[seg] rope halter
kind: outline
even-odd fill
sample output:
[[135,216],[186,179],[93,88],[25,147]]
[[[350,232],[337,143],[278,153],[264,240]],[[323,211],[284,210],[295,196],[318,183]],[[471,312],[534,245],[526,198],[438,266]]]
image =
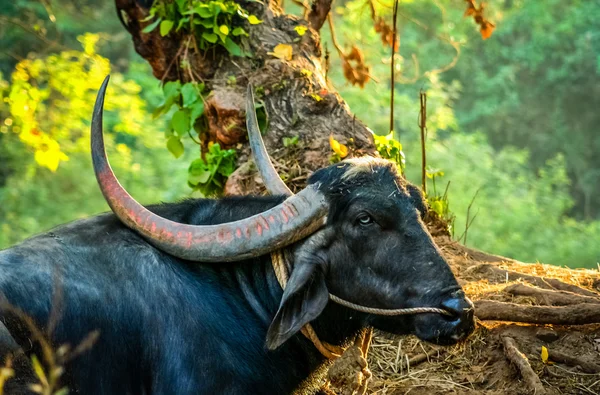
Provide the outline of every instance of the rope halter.
[[[354,310],[365,313],[370,314],[386,316],[392,316],[416,314],[431,313],[446,315],[452,315],[447,311],[441,308],[427,307],[406,308],[392,309],[383,309],[364,306],[350,302],[330,293],[328,298],[333,302]],[[301,331],[303,335],[309,339],[321,353],[324,356],[329,359],[334,359],[339,358],[344,351],[342,347],[337,346],[321,341],[312,327],[309,323],[304,326]],[[288,268],[292,266],[287,264],[290,261],[286,255],[287,250],[279,249],[271,253],[271,260],[276,277],[282,289],[285,289],[289,277]],[[366,347],[364,351],[365,357],[370,343],[370,338],[369,341],[365,341]]]

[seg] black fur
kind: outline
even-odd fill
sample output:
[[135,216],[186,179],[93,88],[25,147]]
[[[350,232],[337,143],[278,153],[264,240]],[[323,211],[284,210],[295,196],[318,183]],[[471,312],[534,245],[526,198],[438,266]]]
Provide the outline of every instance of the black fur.
[[[95,346],[69,364],[65,381],[74,394],[286,394],[291,392],[325,361],[312,344],[297,331],[309,320],[322,340],[339,345],[345,342],[365,326],[372,325],[396,333],[415,333],[424,339],[440,343],[452,343],[465,337],[472,329],[472,312],[463,312],[450,320],[431,313],[417,317],[385,318],[365,315],[326,301],[328,292],[367,306],[390,308],[441,305],[449,298],[465,300],[455,280],[418,216],[425,210],[420,193],[408,188],[392,167],[380,161],[372,169],[343,181],[343,174],[355,164],[337,164],[314,174],[309,182],[319,182],[331,205],[327,227],[293,247],[295,267],[284,295],[274,275],[269,255],[236,263],[210,264],[184,261],[157,250],[110,213],[68,224],[0,252],[0,292],[9,304],[31,316],[39,327],[46,331],[57,289],[62,293],[58,323],[51,335],[53,345],[77,344],[95,329],[101,334]],[[242,197],[217,200],[192,200],[149,207],[155,213],[183,224],[214,224],[238,220],[271,208],[282,201],[282,197]],[[0,310],[0,317],[24,352],[42,354],[29,333],[9,309]],[[357,224],[357,219],[366,212],[376,221],[367,225]]]

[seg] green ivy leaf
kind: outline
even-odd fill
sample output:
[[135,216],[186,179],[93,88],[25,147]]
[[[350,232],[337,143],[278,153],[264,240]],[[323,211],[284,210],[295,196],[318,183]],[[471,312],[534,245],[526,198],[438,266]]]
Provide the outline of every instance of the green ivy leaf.
[[205,109],[203,100],[197,100],[190,108],[190,114],[191,124],[193,125],[198,118],[204,113],[204,109]]
[[165,96],[165,100],[167,100],[175,96],[178,96],[180,92],[181,86],[181,85],[180,81],[176,80],[177,81],[170,81],[164,84],[163,89],[163,95]]
[[152,31],[161,23],[162,19],[160,18],[158,18],[158,19],[149,25],[145,27],[142,31],[144,33],[149,33]]
[[184,152],[184,147],[181,141],[178,137],[174,136],[171,136],[167,141],[167,149],[173,154],[175,158],[179,158]]
[[203,170],[192,173],[188,173],[188,183],[189,183],[195,186],[199,184],[205,184],[210,178],[212,174],[209,170]]
[[219,27],[219,31],[224,35],[228,35],[229,33],[229,27],[226,25],[222,25]]
[[243,53],[240,47],[228,37],[227,37],[224,43],[224,46],[232,56],[243,56]]
[[172,127],[179,136],[182,136],[188,132],[190,128],[190,118],[188,113],[184,110],[179,110],[174,113],[171,122]]
[[199,5],[201,6],[194,9],[201,17],[206,19],[211,18],[212,18],[214,14],[213,13],[211,9],[208,6],[204,5]]
[[211,19],[203,19],[201,20],[195,20],[194,22],[195,24],[199,24],[207,28],[213,28],[214,24]]
[[218,39],[218,37],[216,34],[212,33],[205,32],[202,34],[202,38],[210,43],[216,43]]
[[255,15],[249,15],[248,20],[248,22],[252,25],[254,25],[262,23],[262,20],[258,19]]
[[232,31],[232,35],[237,36],[244,36],[248,37],[250,35],[241,27],[237,27]]
[[183,107],[186,108],[188,107],[196,101],[199,97],[198,91],[194,83],[185,83],[181,89],[181,93],[183,101]]
[[177,26],[176,31],[179,31],[185,24],[189,22],[190,19],[188,17],[180,19]]
[[163,20],[160,25],[160,33],[163,37],[169,34],[174,25],[174,21],[168,20]]

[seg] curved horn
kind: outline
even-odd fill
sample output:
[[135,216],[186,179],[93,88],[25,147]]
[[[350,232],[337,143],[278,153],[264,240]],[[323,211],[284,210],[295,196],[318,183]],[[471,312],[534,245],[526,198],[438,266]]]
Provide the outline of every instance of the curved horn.
[[279,195],[292,196],[293,192],[286,186],[279,176],[270,159],[265,147],[260,131],[255,110],[253,91],[253,87],[249,84],[247,89],[246,108],[246,122],[249,138],[249,143],[258,169],[268,191],[272,195]]
[[261,255],[290,244],[314,232],[321,224],[326,212],[325,198],[316,187],[307,188],[272,209],[245,219],[228,223],[215,225],[190,225],[177,223],[161,217],[148,210],[133,199],[118,182],[107,160],[104,144],[102,128],[102,119],[104,98],[109,78],[104,80],[97,97],[92,118],[91,136],[92,157],[96,176],[102,192],[112,210],[125,225],[136,231],[156,247],[177,257],[195,261],[213,262],[222,261],[235,261]]

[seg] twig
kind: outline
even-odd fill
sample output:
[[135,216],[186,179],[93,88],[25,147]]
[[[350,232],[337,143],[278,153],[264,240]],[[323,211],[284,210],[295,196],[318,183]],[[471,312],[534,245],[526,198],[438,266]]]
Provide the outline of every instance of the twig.
[[580,295],[565,291],[546,290],[532,287],[521,284],[514,284],[504,288],[504,291],[513,295],[528,296],[534,297],[540,304],[560,306],[585,303],[596,304],[600,304],[600,298],[585,296]]
[[500,302],[488,300],[479,300],[474,302],[475,306],[475,316],[481,320],[504,321],[543,324],[572,325],[582,325],[596,323],[600,323],[600,309],[597,305],[585,303],[574,305],[561,307],[539,306],[531,306]]
[[549,352],[549,359],[556,362],[563,363],[567,365],[575,367],[578,366],[580,367],[582,371],[592,374],[600,373],[600,365],[586,360],[580,357],[574,356],[560,352],[550,349]]
[[[394,4],[393,19],[393,26],[392,49],[390,79],[391,77],[390,108],[390,124],[389,128],[390,132],[394,131],[394,112],[395,70],[395,55],[396,47],[397,25],[398,0],[395,0]],[[398,132],[398,139],[400,137]]]
[[168,75],[171,68],[175,62],[179,57],[184,47],[185,46],[181,45],[178,50],[177,52],[169,64],[163,75],[161,79],[161,84],[163,84],[166,77]]
[[338,42],[336,37],[335,30],[333,23],[333,20],[331,14],[327,14],[328,25],[329,25],[332,42],[340,57],[345,59],[345,54]]
[[581,295],[593,297],[600,297],[600,295],[596,293],[571,284],[566,283],[559,280],[551,278],[534,276],[502,269],[490,264],[485,264],[478,267],[477,271],[485,275],[485,272],[496,275],[508,281],[516,281],[521,279],[526,281],[541,288],[567,291]]
[[481,188],[478,188],[471,201],[468,206],[466,219],[465,226],[465,230],[462,235],[458,238],[459,242],[464,236],[463,244],[466,245],[467,241],[467,234],[468,230],[472,224],[476,217],[478,213],[475,214],[471,220],[470,218],[470,214],[471,208]]
[[50,40],[46,37],[33,29],[25,23],[15,18],[11,18],[0,15],[0,23],[4,22],[6,23],[10,23],[18,27],[34,36],[49,46],[48,50],[49,49],[56,46],[62,49],[68,49],[58,42]]
[[421,142],[422,166],[422,189],[424,194],[427,195],[426,170],[426,150],[425,146],[426,130],[426,120],[427,112],[426,108],[427,104],[427,94],[421,88],[420,93],[420,109],[419,122]]
[[506,357],[517,367],[526,384],[530,389],[532,394],[538,395],[542,395],[546,394],[546,391],[537,375],[532,369],[526,356],[518,350],[514,339],[507,337],[502,338]]

